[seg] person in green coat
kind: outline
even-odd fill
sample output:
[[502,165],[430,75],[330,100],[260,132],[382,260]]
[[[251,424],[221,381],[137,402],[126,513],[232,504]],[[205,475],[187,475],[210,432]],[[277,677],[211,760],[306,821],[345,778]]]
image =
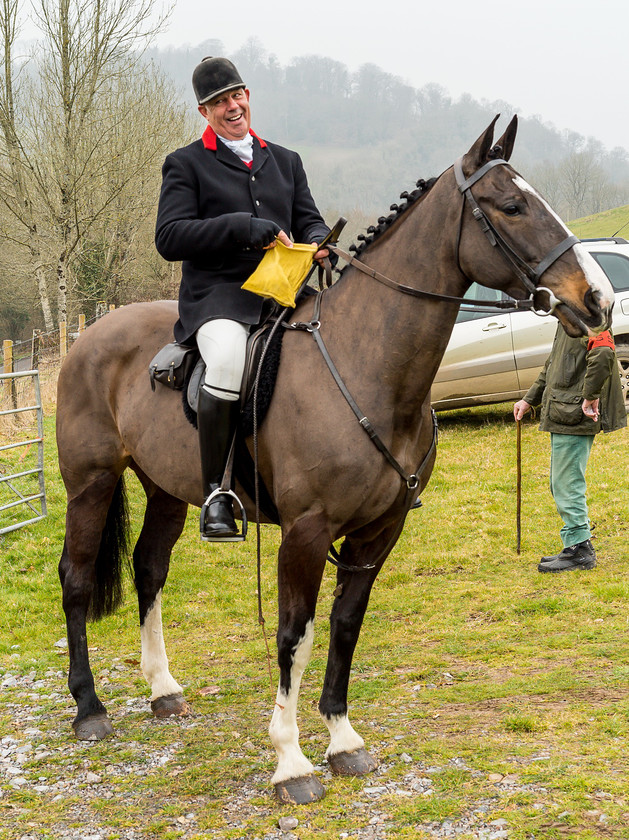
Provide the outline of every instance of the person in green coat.
[[538,571],[555,573],[570,570],[586,570],[596,567],[596,556],[592,543],[586,495],[585,472],[595,435],[601,431],[612,432],[626,426],[627,420],[612,332],[605,331],[594,337],[572,338],[558,325],[551,352],[540,374],[524,397],[514,404],[514,418],[519,422],[532,407],[541,406],[539,430],[551,433],[550,489],[563,524],[560,533],[564,547],[558,554],[542,557]]

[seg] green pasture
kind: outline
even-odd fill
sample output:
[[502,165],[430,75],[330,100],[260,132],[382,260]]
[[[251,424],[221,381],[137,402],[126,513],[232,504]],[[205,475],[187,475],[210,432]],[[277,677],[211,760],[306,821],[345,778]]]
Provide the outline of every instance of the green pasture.
[[[53,415],[46,419],[46,469],[49,515],[42,523],[0,538],[0,757],[0,836],[4,838],[227,838],[427,838],[435,836],[524,838],[629,838],[629,553],[626,430],[596,439],[589,469],[590,504],[600,565],[592,572],[541,575],[536,570],[540,554],[557,551],[560,525],[547,489],[549,441],[530,420],[523,425],[522,552],[516,553],[516,437],[509,404],[490,408],[441,413],[438,460],[421,509],[410,513],[402,537],[377,581],[355,658],[350,695],[352,721],[381,766],[367,779],[332,779],[323,760],[328,734],[316,711],[326,660],[328,616],[336,580],[332,566],[326,572],[320,597],[314,654],[303,683],[300,707],[301,744],[327,785],[327,797],[313,806],[292,808],[275,804],[269,784],[275,761],[267,733],[274,700],[263,634],[257,622],[255,527],[245,545],[209,547],[197,540],[197,511],[191,511],[186,531],[175,550],[163,605],[166,640],[173,674],[184,686],[194,714],[182,720],[156,721],[150,716],[147,687],[140,672],[136,601],[130,580],[124,609],[88,629],[95,683],[115,725],[115,736],[101,743],[76,743],[72,734],[73,705],[65,684],[67,661],[57,568],[63,540],[64,492],[56,467]],[[275,684],[276,589],[274,575],[278,530],[262,528],[263,602]],[[143,510],[137,483],[129,481],[136,530]],[[292,834],[277,829],[282,815],[300,820]]]
[[615,234],[629,240],[629,205],[624,205],[593,215],[569,222],[570,229],[581,238],[613,237]]

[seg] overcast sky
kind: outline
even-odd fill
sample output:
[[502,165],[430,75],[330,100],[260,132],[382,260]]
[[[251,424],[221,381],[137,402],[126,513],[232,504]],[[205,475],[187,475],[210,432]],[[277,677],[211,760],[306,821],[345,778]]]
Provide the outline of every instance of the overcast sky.
[[507,3],[467,0],[321,0],[306,4],[289,0],[238,0],[233,4],[199,0],[176,0],[170,23],[158,41],[158,45],[195,45],[207,38],[221,39],[227,52],[235,52],[249,37],[257,37],[266,50],[286,65],[294,55],[319,54],[341,61],[352,70],[370,61],[417,88],[434,81],[455,98],[468,91],[475,99],[502,100],[514,105],[522,116],[538,115],[556,127],[599,138],[609,149],[620,145],[629,150],[629,107],[625,93],[629,63],[629,0],[524,0]]

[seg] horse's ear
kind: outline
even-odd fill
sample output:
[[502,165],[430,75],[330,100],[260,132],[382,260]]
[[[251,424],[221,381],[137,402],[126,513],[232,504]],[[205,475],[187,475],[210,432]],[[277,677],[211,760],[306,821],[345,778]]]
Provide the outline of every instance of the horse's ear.
[[497,114],[485,131],[476,141],[467,153],[463,158],[462,162],[464,173],[469,174],[475,171],[487,161],[489,153],[493,145],[494,127],[501,114]]
[[515,114],[502,137],[498,140],[496,145],[500,146],[502,150],[501,155],[504,160],[508,161],[511,156],[515,142],[518,125],[518,119]]

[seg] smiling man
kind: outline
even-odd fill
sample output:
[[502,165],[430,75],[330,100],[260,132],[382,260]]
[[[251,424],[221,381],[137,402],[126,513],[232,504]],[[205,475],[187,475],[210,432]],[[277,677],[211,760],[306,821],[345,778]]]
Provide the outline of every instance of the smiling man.
[[[212,541],[233,540],[238,533],[229,496],[218,494],[239,409],[239,396],[249,330],[263,319],[269,305],[263,298],[240,288],[262,259],[265,250],[279,241],[290,248],[292,242],[319,243],[329,232],[311,196],[301,158],[294,152],[259,138],[251,129],[250,95],[235,65],[223,57],[206,57],[194,70],[192,82],[200,113],[208,123],[201,139],[168,155],[162,170],[163,177],[156,227],[156,248],[166,260],[183,262],[179,298],[179,318],[174,327],[175,340],[187,344],[196,342],[206,364],[205,380],[199,394],[198,420],[205,516],[201,524],[201,538]],[[327,255],[325,249],[315,254],[315,260]]]

